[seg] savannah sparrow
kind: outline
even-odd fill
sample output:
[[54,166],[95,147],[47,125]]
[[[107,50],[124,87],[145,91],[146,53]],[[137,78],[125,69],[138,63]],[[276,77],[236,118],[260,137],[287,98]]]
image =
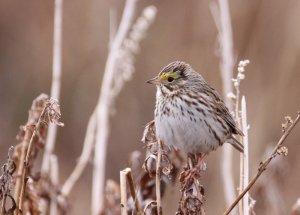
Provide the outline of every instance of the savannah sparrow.
[[243,147],[232,135],[243,135],[242,131],[238,128],[228,109],[214,88],[208,85],[201,75],[194,71],[191,66],[183,62],[175,61],[166,66],[155,78],[146,82],[157,86],[155,116],[155,125],[157,138],[161,140],[166,146],[177,148],[187,153],[196,154],[206,154],[227,142],[232,144],[237,149],[243,153]]

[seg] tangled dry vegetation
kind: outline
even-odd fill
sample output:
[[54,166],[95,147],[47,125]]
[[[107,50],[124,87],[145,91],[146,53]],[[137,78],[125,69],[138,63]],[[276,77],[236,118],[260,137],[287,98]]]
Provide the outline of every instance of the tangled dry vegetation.
[[[9,149],[7,162],[2,167],[0,196],[1,204],[1,214],[12,214],[16,215],[23,214],[41,214],[42,211],[47,213],[49,209],[49,202],[54,200],[58,203],[59,190],[56,184],[53,184],[57,175],[57,164],[54,157],[51,158],[52,175],[42,175],[37,171],[34,170],[37,160],[38,154],[43,150],[47,133],[47,128],[50,122],[63,127],[63,123],[59,122],[60,116],[60,107],[57,100],[49,99],[48,95],[43,94],[34,100],[31,108],[29,112],[28,120],[25,125],[21,126],[17,138],[19,142],[16,146]],[[67,206],[64,201],[60,201],[58,209],[63,213],[67,211]],[[46,204],[40,205],[43,200]]]
[[[161,200],[165,193],[166,187],[172,185],[176,180],[180,180],[180,187],[181,197],[178,204],[176,214],[205,214],[204,206],[205,200],[204,193],[204,189],[200,182],[205,169],[199,170],[199,172],[191,171],[195,164],[195,159],[188,160],[184,166],[185,160],[176,152],[171,152],[165,149],[162,143],[156,139],[154,121],[148,123],[145,129],[142,140],[147,150],[146,158],[144,160],[141,153],[137,151],[133,152],[130,157],[130,167],[120,172],[120,185],[112,180],[108,180],[106,184],[104,197],[105,199],[103,214],[163,214],[163,207]],[[41,175],[39,171],[35,170],[38,154],[43,151],[49,123],[53,123],[59,126],[64,126],[59,120],[61,116],[58,101],[51,99],[46,95],[42,94],[34,100],[30,110],[28,120],[25,125],[20,127],[20,130],[17,136],[19,143],[14,147],[9,147],[7,161],[2,167],[2,174],[0,178],[0,188],[1,214],[49,214],[51,205],[55,203],[57,207],[56,214],[67,214],[71,205],[67,200],[66,196],[62,195],[59,184],[55,184],[57,173],[57,162],[54,154],[50,159],[51,168],[50,175]],[[294,120],[290,117],[286,117],[282,127],[283,134],[268,157],[260,163],[257,174],[250,182],[224,214],[229,214],[230,212],[250,189],[259,177],[266,169],[269,163],[278,155],[288,155],[288,150],[283,144],[285,140],[300,119],[300,111]],[[295,204],[293,213],[298,215],[299,204]]]

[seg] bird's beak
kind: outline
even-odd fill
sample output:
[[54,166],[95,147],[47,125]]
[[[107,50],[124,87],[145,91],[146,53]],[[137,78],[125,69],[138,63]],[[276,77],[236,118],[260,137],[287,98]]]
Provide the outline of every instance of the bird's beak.
[[159,77],[156,77],[147,81],[146,82],[146,83],[158,85],[161,84]]

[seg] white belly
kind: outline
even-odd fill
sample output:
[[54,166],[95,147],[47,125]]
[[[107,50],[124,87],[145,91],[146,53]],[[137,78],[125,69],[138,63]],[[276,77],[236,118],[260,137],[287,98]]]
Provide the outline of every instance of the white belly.
[[[221,144],[225,142],[226,138],[218,124],[213,121],[213,116],[207,111],[205,112],[206,116],[203,116],[203,114],[197,111],[195,107],[189,107],[182,104],[183,108],[183,112],[180,108],[171,108],[171,104],[166,103],[164,108],[169,108],[170,110],[169,114],[156,114],[155,118],[156,132],[157,136],[161,141],[168,146],[177,148],[187,153],[207,153],[211,151],[216,149]],[[212,129],[218,132],[216,133],[221,141],[217,140],[211,129]],[[209,124],[211,128],[206,125]]]

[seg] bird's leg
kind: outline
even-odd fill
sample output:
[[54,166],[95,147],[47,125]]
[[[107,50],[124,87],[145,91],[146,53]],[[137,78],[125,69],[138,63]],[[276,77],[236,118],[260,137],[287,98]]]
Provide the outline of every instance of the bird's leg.
[[196,154],[191,154],[189,153],[187,158],[188,162],[188,168],[192,175],[200,177],[200,174],[201,172],[206,170],[206,162],[205,164],[204,160],[207,154],[200,154],[202,153]]
[[196,155],[197,159],[197,163],[195,167],[196,168],[200,170],[201,171],[206,171],[206,162],[205,164],[204,160],[207,155],[208,154],[200,154],[202,153]]

